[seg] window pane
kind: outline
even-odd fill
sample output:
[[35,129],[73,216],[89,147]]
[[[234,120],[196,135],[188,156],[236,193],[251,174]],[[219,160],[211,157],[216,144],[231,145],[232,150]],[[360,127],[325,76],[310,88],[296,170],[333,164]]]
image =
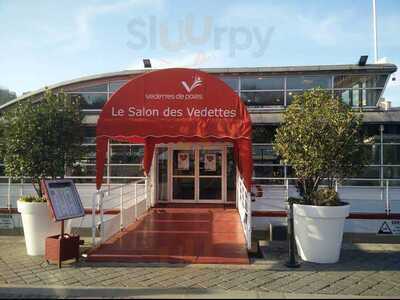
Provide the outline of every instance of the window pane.
[[194,187],[195,185],[194,178],[173,178],[173,199],[182,200],[193,200],[194,198],[194,192],[195,188]]
[[400,179],[400,167],[384,167],[384,178],[387,179]]
[[79,92],[77,93],[95,92],[106,93],[107,91],[107,84],[105,83],[106,84],[102,84],[90,86],[80,87],[72,89],[74,91]]
[[304,89],[321,88],[326,89],[331,88],[332,84],[331,83],[331,76],[328,76],[323,75],[319,76],[295,76],[287,77],[287,89]]
[[273,145],[253,145],[253,159],[254,163],[261,163],[276,164],[280,164],[280,161],[277,155],[273,149]]
[[357,103],[353,105],[352,96],[352,91],[350,90],[335,90],[334,92],[334,96],[341,99],[341,101],[351,106],[358,106],[358,101]]
[[95,164],[96,162],[96,146],[94,145],[92,146],[82,146],[83,154],[81,161],[82,163],[87,164]]
[[263,178],[269,178],[273,177],[276,178],[280,178],[284,177],[284,167],[282,166],[254,166],[254,177]]
[[141,145],[117,145],[113,144],[112,146],[111,144],[111,155],[110,159],[111,163],[116,164],[114,163],[125,164],[140,164],[142,161],[144,154],[144,147]]
[[384,143],[400,143],[400,125],[398,124],[385,124],[384,126],[383,139]]
[[303,93],[303,91],[290,91],[286,93],[286,105],[290,105],[293,101],[295,96],[298,95],[304,94]]
[[241,77],[241,90],[283,90],[284,88],[284,78],[282,77]]
[[361,90],[362,92],[362,100],[363,106],[370,106],[374,107],[376,106],[382,92],[382,90]]
[[281,92],[243,92],[242,91],[241,96],[245,103],[249,106],[270,106],[283,105],[284,103],[284,96],[283,91]]
[[252,129],[252,142],[255,143],[271,143],[273,142],[277,126],[263,125],[254,125]]
[[386,144],[383,146],[384,162],[385,165],[389,164],[400,165],[400,145],[388,145]]
[[95,94],[97,93],[89,94],[82,93],[78,94],[73,94],[72,97],[79,99],[81,108],[84,109],[101,109],[107,100],[107,94]]
[[142,166],[138,165],[111,165],[110,168],[110,172],[112,177],[144,177],[144,172]]
[[222,179],[220,178],[200,178],[199,183],[199,196],[200,200],[209,200],[222,199]]
[[96,127],[94,126],[85,126],[83,129],[84,138],[83,139],[83,143],[90,144],[95,144],[96,142]]
[[223,81],[234,90],[236,91],[238,90],[239,82],[238,78],[236,77],[221,77],[219,78]]
[[379,165],[380,163],[380,144],[376,144],[372,145],[365,145],[366,148],[368,152],[368,160],[367,164],[375,165]]
[[[67,168],[66,171],[66,176],[96,176],[96,165],[94,164],[88,165],[82,164],[78,164],[73,167]],[[107,176],[107,169],[105,166],[104,171],[104,176]]]
[[378,75],[371,74],[367,75],[342,75],[334,76],[334,87],[337,88],[376,88],[376,87],[380,88],[384,87],[386,80],[388,75]]
[[368,166],[363,168],[362,174],[361,174],[355,177],[359,178],[380,178],[380,167],[370,167]]
[[364,106],[370,106],[375,107],[379,99],[382,90],[373,90],[353,89],[350,89],[346,90],[335,90],[334,95],[335,93],[335,97],[338,97],[342,99],[342,101],[354,107],[358,107],[362,104]]
[[124,81],[118,81],[110,82],[109,85],[110,93],[112,93],[116,91],[126,83],[129,81],[126,80],[122,80]]

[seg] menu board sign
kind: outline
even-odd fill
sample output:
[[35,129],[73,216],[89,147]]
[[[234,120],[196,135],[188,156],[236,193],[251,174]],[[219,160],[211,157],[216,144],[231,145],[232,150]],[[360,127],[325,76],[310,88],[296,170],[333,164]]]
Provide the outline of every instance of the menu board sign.
[[78,193],[74,183],[71,179],[62,179],[58,180],[44,180],[43,184],[45,188],[45,192],[51,208],[55,221],[58,221],[82,217],[85,215],[85,211]]

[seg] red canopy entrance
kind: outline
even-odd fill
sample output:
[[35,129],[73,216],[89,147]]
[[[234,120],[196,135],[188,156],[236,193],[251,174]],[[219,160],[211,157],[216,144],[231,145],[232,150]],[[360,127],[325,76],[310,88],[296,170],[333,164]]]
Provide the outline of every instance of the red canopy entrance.
[[231,88],[218,78],[202,71],[190,69],[164,69],[143,74],[131,80],[116,92],[104,106],[97,123],[96,138],[97,143],[96,154],[96,181],[97,189],[101,188],[108,140],[112,140],[146,144],[143,163],[145,171],[148,175],[150,169],[155,145],[159,143],[194,142],[210,142],[225,141],[233,143],[237,164],[248,190],[250,190],[252,173],[251,121],[245,105]]

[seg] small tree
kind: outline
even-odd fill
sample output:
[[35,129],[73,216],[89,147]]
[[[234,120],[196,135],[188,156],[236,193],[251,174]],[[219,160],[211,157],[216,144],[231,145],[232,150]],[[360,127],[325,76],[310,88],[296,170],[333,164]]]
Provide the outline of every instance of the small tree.
[[82,141],[81,124],[83,117],[79,108],[79,104],[62,91],[56,94],[50,90],[46,90],[41,101],[30,99],[18,104],[15,108],[5,112],[3,119],[3,132],[2,155],[4,162],[6,175],[14,179],[21,179],[29,176],[38,196],[42,197],[43,193],[41,189],[40,180],[45,177],[53,179],[64,176],[66,167],[72,166],[74,162],[80,159]]
[[[366,161],[367,155],[360,132],[362,117],[351,110],[351,107],[342,102],[339,98],[332,97],[331,92],[318,89],[307,91],[301,95],[296,96],[293,102],[284,113],[283,123],[276,133],[274,148],[284,161],[292,166],[298,180],[298,189],[302,198],[302,203],[312,205],[338,205],[339,200],[334,189],[335,179],[339,182],[344,178],[358,174],[361,170]],[[317,190],[323,180],[327,181],[328,189]]]

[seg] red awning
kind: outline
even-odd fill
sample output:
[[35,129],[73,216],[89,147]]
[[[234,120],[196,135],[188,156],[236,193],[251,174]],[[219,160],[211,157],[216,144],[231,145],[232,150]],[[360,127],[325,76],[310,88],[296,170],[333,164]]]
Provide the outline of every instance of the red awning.
[[217,142],[224,141],[233,143],[237,163],[248,190],[250,190],[253,166],[252,165],[251,120],[246,108],[236,93],[226,84],[216,77],[201,71],[190,69],[165,69],[146,73],[135,78],[128,82],[115,93],[104,106],[97,123],[96,138],[97,143],[96,154],[96,181],[97,189],[100,189],[102,183],[108,140],[120,141],[145,144],[144,163],[144,169],[147,175],[150,169],[155,145],[159,143],[194,142]]

